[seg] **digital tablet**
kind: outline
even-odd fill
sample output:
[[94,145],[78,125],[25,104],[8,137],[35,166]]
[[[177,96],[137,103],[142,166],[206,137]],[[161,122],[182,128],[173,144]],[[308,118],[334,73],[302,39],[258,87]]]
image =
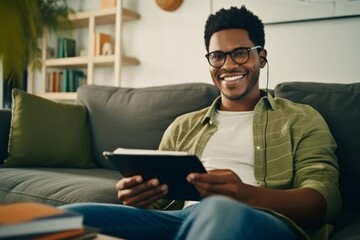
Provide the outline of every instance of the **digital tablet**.
[[129,149],[119,148],[112,152],[104,152],[103,155],[113,163],[113,164],[125,178],[136,175],[141,175],[146,180],[157,178],[161,184],[167,184],[169,189],[167,195],[163,198],[174,200],[200,200],[200,195],[193,185],[186,181],[187,174],[194,172],[201,173],[207,173],[203,165],[197,156],[182,152],[161,151],[155,150],[149,150]]

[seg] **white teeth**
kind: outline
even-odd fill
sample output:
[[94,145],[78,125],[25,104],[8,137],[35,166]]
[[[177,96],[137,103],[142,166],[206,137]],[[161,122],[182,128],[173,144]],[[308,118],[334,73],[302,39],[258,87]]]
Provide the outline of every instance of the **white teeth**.
[[238,75],[238,76],[224,77],[223,80],[226,81],[234,81],[240,79],[244,77],[244,75]]

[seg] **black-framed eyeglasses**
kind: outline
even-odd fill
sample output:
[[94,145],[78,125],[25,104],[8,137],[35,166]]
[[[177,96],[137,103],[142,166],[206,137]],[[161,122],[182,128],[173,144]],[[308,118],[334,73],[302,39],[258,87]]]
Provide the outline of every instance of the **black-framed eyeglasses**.
[[249,58],[249,52],[256,49],[260,49],[263,47],[259,46],[252,46],[254,47],[245,48],[247,47],[242,47],[236,48],[231,51],[227,52],[218,51],[214,51],[207,54],[205,56],[212,67],[218,68],[222,67],[225,63],[226,61],[227,55],[230,55],[231,59],[236,63],[240,65],[241,65],[247,62]]

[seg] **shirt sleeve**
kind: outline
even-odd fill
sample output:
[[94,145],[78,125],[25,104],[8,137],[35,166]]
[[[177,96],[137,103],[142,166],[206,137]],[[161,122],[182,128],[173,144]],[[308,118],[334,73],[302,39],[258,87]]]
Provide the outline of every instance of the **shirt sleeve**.
[[299,142],[294,155],[295,165],[295,169],[294,188],[305,187],[314,189],[321,193],[325,199],[327,204],[327,208],[324,223],[335,218],[339,212],[341,207],[341,198],[338,186],[339,184],[339,168],[335,151],[337,146],[325,121],[319,113],[308,105],[307,116],[303,125],[302,134],[302,138]]

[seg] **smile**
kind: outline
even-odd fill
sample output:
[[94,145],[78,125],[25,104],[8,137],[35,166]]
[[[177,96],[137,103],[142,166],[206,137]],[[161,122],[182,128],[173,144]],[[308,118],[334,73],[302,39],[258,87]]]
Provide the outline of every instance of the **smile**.
[[226,81],[236,81],[241,79],[246,75],[244,74],[240,75],[232,76],[224,77],[220,77],[221,80]]

